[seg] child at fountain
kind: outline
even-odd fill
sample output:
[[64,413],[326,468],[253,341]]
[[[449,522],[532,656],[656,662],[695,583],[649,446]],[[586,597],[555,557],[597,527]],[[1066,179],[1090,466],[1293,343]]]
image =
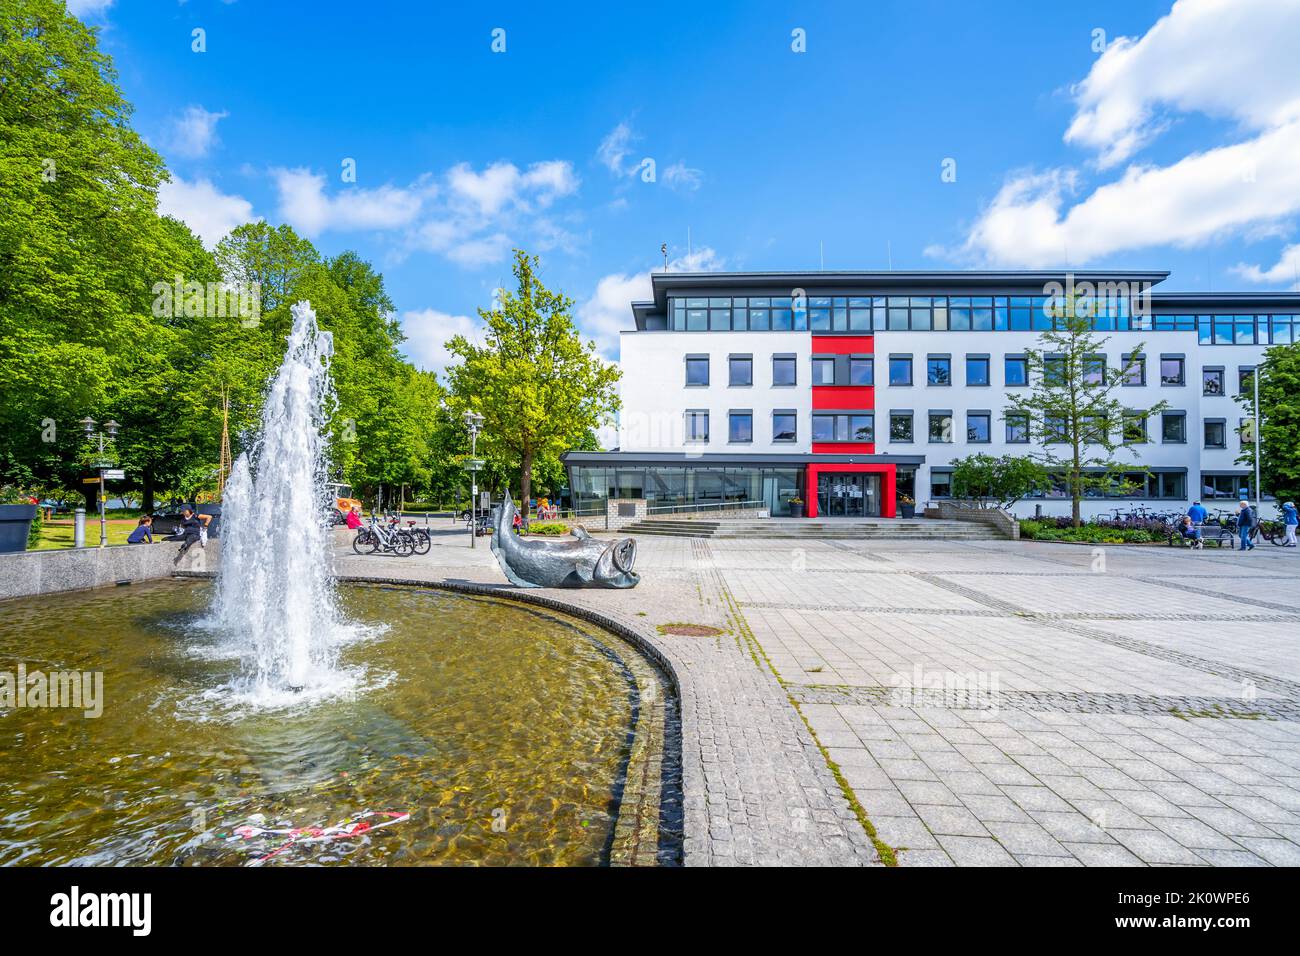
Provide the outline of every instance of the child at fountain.
[[182,510],[182,519],[180,528],[177,532],[162,539],[168,541],[183,541],[182,545],[178,554],[184,554],[194,543],[201,542],[200,528],[205,529],[212,519],[211,515],[198,515],[191,509],[187,507]]
[[145,516],[140,518],[136,529],[132,531],[127,540],[128,544],[149,543],[153,543],[152,528],[152,516]]

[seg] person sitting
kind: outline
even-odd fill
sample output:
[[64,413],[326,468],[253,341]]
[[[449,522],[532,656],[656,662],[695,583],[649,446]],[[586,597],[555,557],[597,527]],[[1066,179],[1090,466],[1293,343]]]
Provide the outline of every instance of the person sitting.
[[182,546],[179,550],[178,557],[183,554],[195,543],[201,541],[200,529],[205,528],[212,521],[212,515],[197,515],[190,507],[185,507],[182,511],[182,521],[177,532],[162,539],[166,541],[183,541]]
[[145,516],[140,518],[136,529],[131,532],[127,539],[127,544],[149,543],[153,543],[152,526],[152,516]]
[[1182,517],[1179,526],[1179,531],[1184,542],[1195,549],[1203,549],[1203,544],[1202,533],[1200,527],[1194,523],[1190,515]]
[[355,530],[361,527],[362,521],[358,507],[353,506],[348,512],[345,518],[345,523],[348,529]]

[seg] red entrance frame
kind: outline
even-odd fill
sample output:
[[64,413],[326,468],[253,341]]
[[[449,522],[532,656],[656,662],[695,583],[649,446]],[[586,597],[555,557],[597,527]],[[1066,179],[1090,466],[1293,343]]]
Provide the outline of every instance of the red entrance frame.
[[881,475],[881,517],[896,518],[896,465],[889,463],[842,463],[820,462],[807,464],[805,481],[806,495],[806,515],[810,518],[818,517],[817,485],[819,473],[864,473]]

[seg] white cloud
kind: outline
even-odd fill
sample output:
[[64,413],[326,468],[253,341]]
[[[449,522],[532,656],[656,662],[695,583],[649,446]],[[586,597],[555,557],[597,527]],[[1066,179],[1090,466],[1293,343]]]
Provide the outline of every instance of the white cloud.
[[[634,328],[630,302],[648,300],[652,297],[651,272],[647,270],[639,273],[606,275],[598,281],[593,295],[579,306],[575,317],[583,335],[594,340],[601,352],[610,357],[617,356],[619,332]],[[718,271],[723,268],[723,261],[712,248],[705,247],[669,262],[670,272],[701,272]]]
[[525,172],[509,162],[495,162],[481,173],[475,172],[469,164],[461,163],[451,169],[447,175],[449,189],[454,196],[468,203],[480,216],[491,217],[512,206],[526,211],[535,206],[545,208],[556,198],[571,194],[577,190],[579,182],[569,162],[554,160],[532,164]]
[[1300,291],[1300,242],[1283,248],[1276,264],[1268,268],[1242,263],[1234,267],[1231,271],[1252,283],[1282,285],[1289,283],[1294,291]]
[[228,116],[227,112],[211,112],[198,105],[190,105],[181,115],[174,118],[166,138],[169,151],[183,158],[193,159],[205,157],[219,141],[216,134],[216,123]]
[[619,122],[602,140],[597,149],[597,158],[612,173],[618,176],[628,175],[636,168],[635,163],[630,171],[624,168],[624,161],[630,152],[630,145],[638,138],[627,122]]
[[1030,268],[1091,262],[1115,253],[1166,246],[1190,247],[1239,235],[1249,241],[1282,230],[1284,220],[1300,211],[1300,70],[1292,69],[1293,43],[1279,40],[1279,33],[1294,38],[1300,30],[1300,3],[1279,4],[1256,0],[1181,0],[1140,39],[1123,38],[1111,44],[1076,90],[1078,110],[1065,139],[1096,151],[1101,170],[1123,162],[1174,120],[1164,109],[1232,118],[1251,136],[1184,156],[1164,166],[1132,162],[1113,180],[1085,191],[1078,169],[1013,172],[990,204],[980,214],[957,249],[931,246],[928,255],[986,264]]
[[1137,39],[1121,37],[1109,44],[1083,81],[1074,88],[1078,110],[1065,136],[1065,141],[1097,150],[1103,168],[1122,162],[1165,129],[1171,120],[1161,109],[1233,119],[1246,129],[1260,132],[1300,118],[1300,72],[1294,69],[1295,42],[1300,33],[1300,4],[1275,0],[1181,0],[1144,35]]
[[288,169],[278,168],[271,170],[279,195],[279,214],[281,218],[307,235],[313,237],[330,230],[385,230],[409,225],[417,218],[425,200],[434,191],[428,183],[420,182],[406,189],[385,185],[369,190],[346,185],[331,197],[325,194],[326,176],[304,168]]
[[79,18],[101,16],[113,5],[114,0],[67,0],[67,9],[70,14]]
[[698,190],[702,182],[703,175],[701,170],[689,167],[680,161],[667,167],[663,172],[661,178],[665,185],[674,190],[683,189],[692,191]]
[[466,336],[470,340],[481,344],[483,340],[483,324],[478,318],[464,315],[454,315],[431,308],[405,311],[401,316],[401,323],[406,339],[402,346],[402,351],[416,366],[424,370],[436,372],[445,382],[445,368],[458,360],[447,351],[445,343],[457,334]]
[[224,194],[208,178],[189,183],[173,173],[171,181],[160,184],[158,192],[158,210],[160,214],[172,216],[184,222],[198,235],[205,245],[211,248],[235,227],[261,218],[254,215],[252,204],[241,196]]

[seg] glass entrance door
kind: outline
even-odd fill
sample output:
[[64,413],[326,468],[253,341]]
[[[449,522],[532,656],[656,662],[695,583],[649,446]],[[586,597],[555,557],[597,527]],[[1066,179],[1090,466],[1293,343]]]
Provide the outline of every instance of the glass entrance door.
[[826,473],[818,475],[818,514],[825,517],[857,517],[880,516],[880,497],[879,492],[880,476],[854,473]]

